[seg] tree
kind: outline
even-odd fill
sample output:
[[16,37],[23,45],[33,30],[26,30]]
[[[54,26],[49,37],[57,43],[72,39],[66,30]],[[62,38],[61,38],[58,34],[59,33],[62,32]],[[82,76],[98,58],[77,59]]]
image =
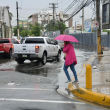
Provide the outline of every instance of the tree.
[[14,35],[17,36],[17,26],[15,26],[13,30]]
[[108,32],[106,33],[110,34],[110,30],[103,30],[103,32]]
[[[40,29],[41,31],[41,25],[38,23],[37,23],[34,25],[30,24],[28,25],[28,29],[27,29],[23,27],[19,27],[20,35],[23,37],[25,37],[29,35],[32,36],[40,36],[41,32]],[[17,26],[15,26],[13,30],[13,32],[15,35],[16,37],[17,35]],[[42,28],[43,28],[43,27],[42,26]]]
[[40,36],[40,29],[41,31],[40,24],[39,23],[35,23],[34,27],[33,25],[32,28],[32,34],[34,34],[34,36]]
[[23,37],[27,37],[28,35],[28,30],[26,28],[24,31],[23,29],[20,33],[21,36]]
[[[61,34],[63,34],[66,28],[66,25],[64,23],[57,21],[55,23],[55,30],[60,30],[61,32]],[[49,31],[54,31],[54,24],[52,23],[54,23],[52,19],[49,23],[48,25],[47,23],[46,30]]]
[[10,11],[9,14],[10,20],[12,20],[13,15]]
[[[14,35],[17,36],[17,26],[15,26],[13,30]],[[19,27],[19,31],[21,32],[25,29],[23,27]]]

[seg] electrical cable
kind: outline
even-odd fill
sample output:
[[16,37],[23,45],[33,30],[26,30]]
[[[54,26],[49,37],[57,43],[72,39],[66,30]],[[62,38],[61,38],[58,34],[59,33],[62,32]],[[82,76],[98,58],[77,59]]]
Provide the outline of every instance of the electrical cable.
[[[61,7],[67,4],[70,0],[69,0],[64,4],[63,4],[58,7]],[[59,3],[58,2],[58,4],[59,4]]]
[[78,0],[74,0],[64,11],[64,14],[72,7],[74,6],[74,3]]
[[70,17],[66,20],[63,22],[67,21],[77,14],[81,9],[89,5],[92,1],[91,0],[87,0],[86,3],[85,2],[82,6],[80,3],[80,9],[79,7],[75,8],[77,9],[72,12]]
[[[73,11],[72,9],[74,9],[74,7],[69,10],[67,11],[71,13]],[[80,1],[79,0],[77,4],[76,3],[73,5],[77,5],[78,8],[78,5]],[[72,11],[70,12],[71,9]]]

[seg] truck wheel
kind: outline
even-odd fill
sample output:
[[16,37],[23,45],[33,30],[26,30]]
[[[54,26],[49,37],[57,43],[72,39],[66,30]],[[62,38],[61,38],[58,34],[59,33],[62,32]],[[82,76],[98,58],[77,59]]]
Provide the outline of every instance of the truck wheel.
[[12,57],[12,50],[10,50],[8,56],[11,60]]
[[45,65],[47,61],[47,57],[46,53],[43,53],[43,55],[41,61],[43,65]]
[[57,55],[57,61],[60,61],[61,57],[61,52],[59,51]]
[[23,64],[25,60],[24,59],[16,58],[15,61],[19,64]]

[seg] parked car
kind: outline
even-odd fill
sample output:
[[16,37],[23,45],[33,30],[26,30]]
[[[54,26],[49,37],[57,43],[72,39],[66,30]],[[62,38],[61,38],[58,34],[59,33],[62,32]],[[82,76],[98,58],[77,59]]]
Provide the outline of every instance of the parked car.
[[27,59],[31,61],[32,60],[37,60],[41,61],[43,65],[45,65],[47,61],[47,58],[54,57],[56,57],[58,61],[60,60],[61,56],[61,50],[60,46],[59,46],[57,41],[51,38],[47,37],[27,37],[27,38],[23,40],[22,44],[14,44],[14,46],[12,56],[14,57],[18,64],[21,64]]
[[4,39],[0,39],[0,56],[6,56],[10,58],[12,57],[12,52],[13,44],[19,44],[19,43],[16,39],[12,38],[2,38]]

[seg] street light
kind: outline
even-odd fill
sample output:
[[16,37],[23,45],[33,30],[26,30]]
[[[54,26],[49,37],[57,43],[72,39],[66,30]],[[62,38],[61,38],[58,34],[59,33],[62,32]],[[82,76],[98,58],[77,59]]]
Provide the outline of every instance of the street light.
[[80,22],[79,21],[75,21],[75,35],[76,33],[76,22]]

